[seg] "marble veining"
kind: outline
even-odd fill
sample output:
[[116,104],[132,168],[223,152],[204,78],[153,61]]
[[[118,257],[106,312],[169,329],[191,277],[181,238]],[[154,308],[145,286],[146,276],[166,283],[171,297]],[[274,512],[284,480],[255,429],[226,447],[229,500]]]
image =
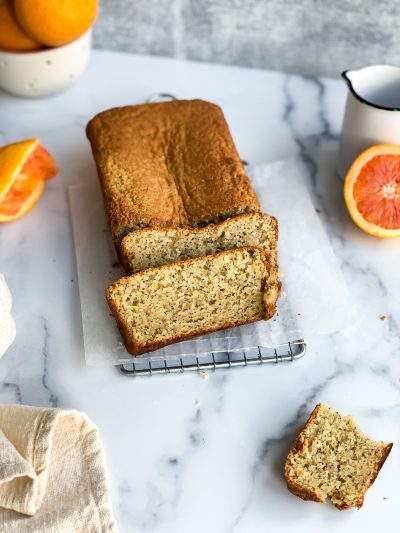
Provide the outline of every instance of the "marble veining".
[[47,322],[45,317],[42,317],[43,327],[43,334],[44,332],[43,341],[42,354],[43,360],[43,364],[42,383],[43,387],[49,395],[48,405],[52,407],[58,407],[58,397],[51,390],[47,382],[48,380],[48,366],[49,344],[49,336],[50,338]]
[[22,402],[22,397],[21,390],[18,384],[14,383],[6,382],[6,381],[2,383],[2,387],[7,391],[7,395],[9,398],[9,396],[8,392],[11,391],[14,399],[10,400],[13,403],[17,403],[21,404]]
[[288,422],[283,428],[281,433],[277,436],[267,437],[262,443],[251,470],[251,488],[244,504],[234,521],[232,527],[227,531],[234,532],[241,522],[249,509],[253,500],[253,495],[256,490],[259,483],[259,474],[268,454],[271,452],[271,448],[276,447],[280,447],[287,448],[289,443],[293,441],[298,432],[299,420],[305,420],[314,407],[324,389],[335,379],[345,372],[344,366],[337,366],[334,371],[321,382],[312,387],[304,401],[299,407],[293,419]]
[[[363,234],[349,219],[342,197],[343,185],[335,171],[338,141],[346,90],[341,81],[317,78],[96,51],[82,80],[65,93],[46,100],[22,100],[0,93],[0,141],[6,143],[37,135],[58,160],[61,174],[49,184],[37,207],[22,221],[0,226],[0,271],[5,275],[14,297],[13,312],[17,325],[17,340],[0,361],[0,401],[75,408],[86,412],[99,427],[107,462],[113,504],[120,532],[190,533],[337,532],[397,532],[400,515],[398,499],[400,388],[400,290],[398,273],[400,242],[381,241]],[[308,340],[307,355],[296,363],[198,374],[131,379],[120,376],[114,368],[85,368],[76,272],[66,188],[75,183],[88,183],[98,179],[83,127],[94,114],[109,107],[144,101],[150,93],[170,92],[182,98],[202,97],[222,105],[241,157],[252,164],[300,155],[307,164],[311,195],[359,308],[359,320],[350,329]],[[360,511],[337,512],[332,506],[303,502],[287,492],[282,471],[286,453],[316,402],[324,401],[345,413],[354,413],[362,429],[375,438],[395,442],[393,451]],[[181,40],[178,27],[175,40]]]

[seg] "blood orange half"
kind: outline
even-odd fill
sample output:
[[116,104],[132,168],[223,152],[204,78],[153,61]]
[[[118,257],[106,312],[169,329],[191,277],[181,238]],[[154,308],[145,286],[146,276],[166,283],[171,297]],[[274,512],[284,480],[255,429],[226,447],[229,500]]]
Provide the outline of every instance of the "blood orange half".
[[39,139],[35,138],[28,140],[8,145],[0,148],[0,222],[9,222],[20,218],[32,209],[44,191],[46,180],[55,176],[58,172],[55,161],[52,157],[39,143]]
[[353,221],[363,230],[375,236],[384,237],[400,237],[400,146],[390,145],[377,145],[371,147],[362,153],[353,163],[345,179],[344,194],[346,204]]

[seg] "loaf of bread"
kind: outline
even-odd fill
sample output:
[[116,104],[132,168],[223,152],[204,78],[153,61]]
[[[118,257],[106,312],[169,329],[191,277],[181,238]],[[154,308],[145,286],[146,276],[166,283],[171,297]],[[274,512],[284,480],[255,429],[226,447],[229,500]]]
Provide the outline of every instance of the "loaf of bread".
[[303,499],[323,503],[328,496],[334,505],[341,510],[353,507],[359,508],[363,505],[365,493],[373,483],[391,450],[392,444],[374,441],[362,433],[351,416],[343,416],[326,405],[318,404],[297,439],[287,458],[285,466],[285,475],[288,487],[291,492]]
[[244,247],[199,258],[186,260],[155,268],[145,270],[120,279],[108,288],[106,294],[107,300],[123,338],[127,350],[133,355],[138,355],[184,339],[262,319],[267,319],[273,316],[280,285],[277,279],[276,266],[270,264],[264,251],[254,247]]
[[102,188],[105,205],[114,241],[118,247],[120,239],[131,230],[151,226],[200,226],[212,222],[218,222],[238,214],[259,211],[259,204],[235,147],[222,111],[217,105],[200,100],[176,101],[148,104],[111,109],[95,116],[87,125],[87,135],[90,140]]
[[278,228],[276,218],[265,214],[255,213],[239,215],[217,224],[210,224],[201,228],[184,227],[180,228],[169,228],[163,227],[142,229],[131,232],[122,239],[120,248],[122,261],[128,273],[134,273],[147,268],[156,267],[174,262],[203,256],[230,249],[248,246],[255,246],[265,250],[272,265],[277,263],[277,246]]

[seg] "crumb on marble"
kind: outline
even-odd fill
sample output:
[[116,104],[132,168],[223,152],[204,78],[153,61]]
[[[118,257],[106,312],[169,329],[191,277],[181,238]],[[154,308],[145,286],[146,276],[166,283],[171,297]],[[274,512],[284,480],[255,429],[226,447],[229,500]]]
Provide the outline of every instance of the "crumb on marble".
[[321,212],[321,210],[317,207],[316,206],[315,210],[317,214],[320,214]]
[[209,377],[208,373],[205,371],[202,370],[198,372],[199,377],[203,380],[207,380]]
[[380,315],[380,320],[383,321],[387,320],[387,315]]

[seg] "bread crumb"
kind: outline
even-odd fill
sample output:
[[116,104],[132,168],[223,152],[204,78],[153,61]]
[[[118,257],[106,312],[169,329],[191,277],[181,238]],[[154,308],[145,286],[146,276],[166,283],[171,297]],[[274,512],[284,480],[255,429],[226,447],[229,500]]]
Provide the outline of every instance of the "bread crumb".
[[381,321],[383,321],[387,320],[387,315],[381,315],[380,318]]
[[208,380],[209,376],[207,372],[205,371],[199,371],[198,376],[199,374],[199,377],[203,380]]

